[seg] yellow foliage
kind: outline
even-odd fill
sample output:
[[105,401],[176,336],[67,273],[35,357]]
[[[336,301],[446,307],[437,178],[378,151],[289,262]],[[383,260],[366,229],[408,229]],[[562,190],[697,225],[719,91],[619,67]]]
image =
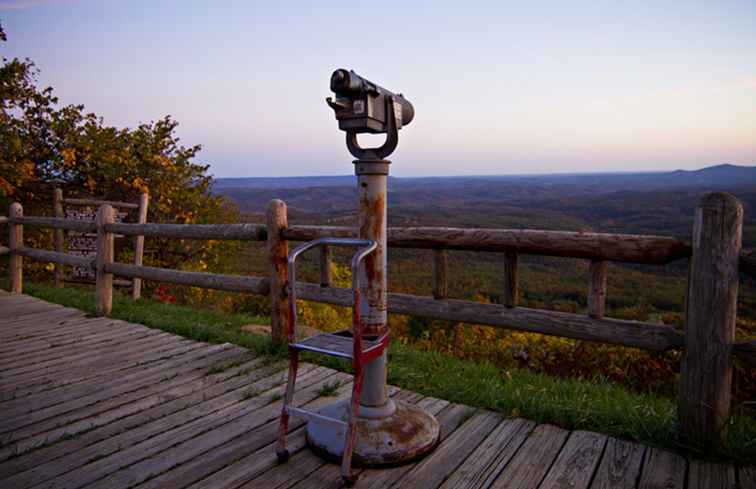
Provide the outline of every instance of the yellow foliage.
[[65,148],[61,150],[62,164],[64,168],[73,168],[76,163],[76,151],[72,148]]

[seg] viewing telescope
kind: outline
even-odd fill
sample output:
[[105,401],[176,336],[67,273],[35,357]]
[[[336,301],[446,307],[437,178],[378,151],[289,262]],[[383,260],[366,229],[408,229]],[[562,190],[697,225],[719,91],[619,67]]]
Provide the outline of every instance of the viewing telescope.
[[[326,98],[326,102],[334,111],[340,129],[347,132],[347,144],[351,153],[358,158],[384,158],[395,149],[398,139],[397,131],[414,119],[414,107],[402,94],[396,94],[362,77],[353,71],[344,69],[338,69],[331,75],[330,88],[336,96]],[[361,133],[387,134],[387,140],[381,148],[367,149],[360,148],[356,140],[356,135]]]

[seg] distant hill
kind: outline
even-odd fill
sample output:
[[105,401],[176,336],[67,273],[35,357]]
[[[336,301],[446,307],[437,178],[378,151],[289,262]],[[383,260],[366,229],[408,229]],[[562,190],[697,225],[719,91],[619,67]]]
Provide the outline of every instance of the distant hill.
[[[679,170],[668,172],[577,173],[530,175],[453,176],[425,177],[390,177],[390,183],[394,188],[403,187],[418,187],[430,184],[444,188],[455,187],[460,185],[476,187],[485,183],[532,185],[555,185],[589,187],[595,187],[599,191],[632,190],[648,190],[656,188],[741,185],[748,182],[756,184],[756,166],[741,166],[729,164],[722,164],[695,170]],[[214,178],[213,189],[222,194],[227,189],[295,189],[354,186],[357,178],[352,175],[336,175],[328,176]]]
[[711,185],[715,184],[726,185],[750,182],[756,184],[756,166],[741,166],[729,164],[721,164],[693,171],[679,170],[666,174],[665,177],[670,184],[683,185]]
[[220,191],[224,189],[232,188],[266,189],[277,188],[292,189],[314,187],[341,186],[354,185],[356,176],[351,175],[339,175],[335,176],[314,176],[292,177],[252,177],[230,178],[215,178],[213,181],[213,190]]
[[[673,234],[687,239],[690,235],[694,208],[703,193],[710,191],[725,191],[733,193],[743,202],[745,209],[744,242],[756,244],[756,167],[717,165],[693,171],[678,170],[669,172],[577,174],[457,177],[391,178],[388,187],[389,224],[396,226],[422,225],[476,227],[504,227],[546,229],[591,229],[595,231],[652,234]],[[278,197],[286,202],[293,222],[354,225],[357,202],[357,190],[353,176],[334,177],[221,179],[224,183],[215,190],[234,201],[244,213],[261,216],[270,200]]]

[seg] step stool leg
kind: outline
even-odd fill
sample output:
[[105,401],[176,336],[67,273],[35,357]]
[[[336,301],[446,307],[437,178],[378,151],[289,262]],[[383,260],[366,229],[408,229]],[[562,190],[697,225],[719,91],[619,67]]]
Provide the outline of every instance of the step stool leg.
[[352,458],[357,432],[357,421],[364,374],[361,368],[355,374],[348,418],[348,427],[346,435],[344,452],[342,459],[341,472],[343,481],[347,486],[351,486],[357,481],[358,476],[352,474],[351,465]]
[[278,442],[276,451],[278,463],[283,463],[287,461],[290,454],[287,448],[287,437],[289,416],[288,411],[288,406],[292,403],[297,374],[299,357],[299,351],[291,349],[290,352],[290,362],[287,383],[280,420],[279,429]]

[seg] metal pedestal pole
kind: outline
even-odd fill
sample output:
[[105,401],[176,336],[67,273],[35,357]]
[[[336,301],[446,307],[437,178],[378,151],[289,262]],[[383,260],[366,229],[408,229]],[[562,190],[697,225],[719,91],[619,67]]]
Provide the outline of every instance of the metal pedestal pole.
[[[421,456],[433,448],[439,440],[439,422],[429,413],[417,406],[388,398],[386,385],[387,361],[385,353],[366,366],[357,429],[358,433],[353,456],[353,464],[363,466],[377,466],[404,463]],[[359,199],[359,238],[374,240],[378,243],[377,249],[367,257],[361,278],[362,315],[365,334],[369,336],[382,334],[387,328],[386,210],[387,184],[389,160],[355,160],[355,172],[358,177]],[[307,441],[311,448],[323,457],[333,460],[340,460],[344,448],[345,428],[326,421],[309,421],[306,430]],[[349,404],[348,399],[325,406],[319,412],[328,417],[346,420]]]

